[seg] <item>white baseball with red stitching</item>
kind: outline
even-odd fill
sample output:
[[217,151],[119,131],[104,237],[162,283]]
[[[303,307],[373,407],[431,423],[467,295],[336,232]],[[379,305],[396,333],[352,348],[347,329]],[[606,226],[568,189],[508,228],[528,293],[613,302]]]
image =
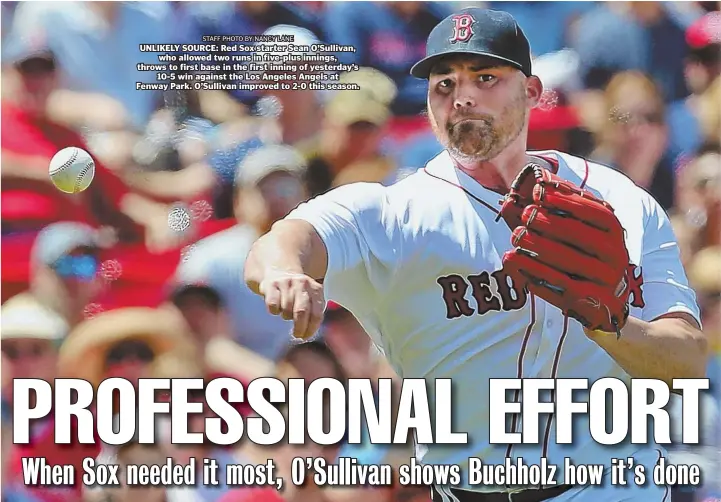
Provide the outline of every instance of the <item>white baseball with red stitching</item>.
[[95,172],[95,165],[93,160],[89,153],[81,148],[73,147],[69,147],[61,150],[56,153],[51,160],[49,167],[49,175],[54,185],[60,190],[66,193],[78,193],[83,191],[88,188],[93,180]]

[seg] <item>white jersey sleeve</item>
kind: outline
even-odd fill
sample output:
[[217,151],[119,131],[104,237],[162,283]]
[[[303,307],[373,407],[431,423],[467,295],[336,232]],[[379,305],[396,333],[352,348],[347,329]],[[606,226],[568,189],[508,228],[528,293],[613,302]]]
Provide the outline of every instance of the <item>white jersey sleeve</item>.
[[328,266],[324,281],[326,299],[337,303],[359,315],[371,311],[390,284],[395,270],[397,246],[393,242],[398,236],[396,219],[387,202],[385,187],[374,183],[356,183],[339,187],[299,205],[285,219],[301,219],[311,223],[326,246],[328,257]]
[[680,258],[680,249],[669,219],[665,210],[650,195],[644,205],[647,211],[642,244],[641,269],[643,299],[642,320],[651,321],[665,314],[683,312],[691,315],[700,323],[700,314],[695,293],[688,283],[687,277]]

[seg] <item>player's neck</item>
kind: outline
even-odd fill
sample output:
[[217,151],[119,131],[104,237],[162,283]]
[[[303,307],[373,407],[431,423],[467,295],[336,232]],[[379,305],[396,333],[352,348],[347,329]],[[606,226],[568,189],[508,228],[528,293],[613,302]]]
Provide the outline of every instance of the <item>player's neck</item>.
[[482,161],[471,161],[454,159],[457,168],[461,170],[487,189],[494,191],[500,194],[504,194],[508,192],[513,181],[524,166],[532,160],[527,154],[524,148],[520,149],[506,150],[493,159]]

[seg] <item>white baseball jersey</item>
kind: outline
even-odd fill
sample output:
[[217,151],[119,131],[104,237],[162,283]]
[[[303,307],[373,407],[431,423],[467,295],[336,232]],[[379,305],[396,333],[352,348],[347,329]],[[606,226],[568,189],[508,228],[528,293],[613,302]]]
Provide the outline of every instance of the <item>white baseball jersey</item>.
[[[511,248],[511,230],[499,215],[501,195],[485,188],[457,168],[446,150],[420,170],[392,186],[364,183],[342,186],[299,206],[287,219],[304,219],[314,226],[328,249],[328,268],[324,286],[327,298],[344,306],[354,314],[402,378],[451,378],[454,383],[454,431],[468,432],[468,445],[428,445],[421,461],[431,464],[459,464],[466,469],[468,456],[480,457],[487,464],[503,464],[506,457],[523,457],[526,464],[538,464],[544,455],[548,462],[562,466],[564,457],[571,457],[574,463],[609,463],[611,459],[652,453],[658,446],[624,444],[607,447],[596,444],[590,436],[587,416],[577,416],[574,425],[574,444],[556,444],[553,417],[541,416],[539,445],[489,445],[489,378],[587,378],[592,381],[608,376],[630,381],[630,377],[603,349],[587,338],[580,323],[563,315],[559,309],[513,285],[502,269],[502,255]],[[548,160],[557,170],[557,175],[591,191],[611,204],[626,231],[626,243],[635,268],[630,315],[648,321],[670,312],[685,312],[699,319],[698,307],[679,258],[679,250],[667,215],[653,198],[624,175],[607,167],[556,151],[528,152]],[[523,425],[519,419],[509,430],[521,432]],[[474,490],[497,491],[495,487],[473,487]]]

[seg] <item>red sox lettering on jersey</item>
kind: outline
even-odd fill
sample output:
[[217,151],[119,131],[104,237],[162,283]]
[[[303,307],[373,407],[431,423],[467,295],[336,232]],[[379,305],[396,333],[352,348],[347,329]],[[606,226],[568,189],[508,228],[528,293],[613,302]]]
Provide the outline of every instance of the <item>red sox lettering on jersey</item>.
[[[464,277],[457,274],[452,274],[440,277],[436,281],[442,290],[442,297],[446,307],[446,317],[451,320],[462,316],[483,315],[491,311],[504,311],[517,310],[523,308],[527,301],[528,292],[526,288],[518,288],[513,282],[512,278],[501,269],[492,272],[484,271],[479,274]],[[641,268],[629,263],[628,286],[631,292],[629,300],[630,305],[637,308],[643,308],[645,304],[642,291],[643,279]],[[466,296],[469,290],[478,307],[474,308]]]
[[633,264],[629,264],[628,275],[629,285],[630,291],[629,302],[632,307],[641,308],[645,307],[645,303],[643,297],[642,287],[643,283],[643,273],[641,268]]
[[[460,275],[454,274],[438,278],[437,282],[442,288],[448,319],[453,319],[462,316],[470,316],[474,314],[482,315],[490,311],[507,311],[520,309],[526,304],[527,296],[527,289],[515,287],[510,277],[502,269],[490,273],[486,271],[476,275],[470,275],[464,278]],[[474,310],[466,296],[469,287],[478,307]],[[495,283],[498,294],[494,294],[491,281]]]

